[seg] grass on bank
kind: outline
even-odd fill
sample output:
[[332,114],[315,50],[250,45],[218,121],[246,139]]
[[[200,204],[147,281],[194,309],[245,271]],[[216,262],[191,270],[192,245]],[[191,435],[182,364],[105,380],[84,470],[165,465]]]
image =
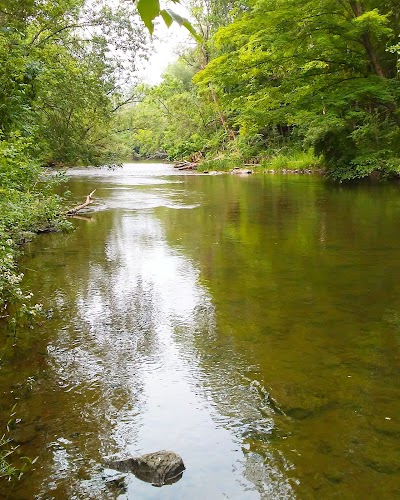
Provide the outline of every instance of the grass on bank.
[[315,156],[312,150],[305,152],[301,151],[283,152],[259,159],[253,159],[249,160],[239,155],[235,155],[229,154],[225,155],[221,154],[214,158],[208,158],[201,161],[196,170],[200,172],[209,171],[229,171],[237,167],[241,168],[248,167],[258,172],[264,172],[270,170],[277,172],[288,171],[296,171],[298,172],[308,170],[315,171],[319,171],[324,168],[323,160]]
[[[7,421],[5,432],[0,438],[0,489],[2,480],[10,481],[13,479],[20,479],[27,470],[36,463],[38,457],[32,460],[28,457],[24,456],[15,457],[14,455],[19,446],[20,445],[13,445],[10,437],[10,430],[14,427],[17,420],[14,418],[16,413],[15,414],[16,403],[11,410],[8,422]],[[17,467],[11,463],[11,459],[19,461]]]
[[311,149],[305,152],[301,151],[290,152],[284,153],[280,153],[270,158],[263,159],[260,163],[262,168],[279,172],[285,170],[296,171],[308,170],[315,171],[324,168],[323,162],[321,158],[315,156],[313,151]]
[[18,477],[20,471],[15,467],[9,463],[10,454],[11,456],[15,449],[16,448],[10,447],[10,441],[3,435],[0,439],[0,479],[5,478],[10,480],[13,477]]
[[217,157],[209,159],[205,159],[200,162],[197,167],[197,172],[214,171],[229,171],[237,167],[243,167],[243,160],[244,159],[230,156],[223,156],[221,155]]

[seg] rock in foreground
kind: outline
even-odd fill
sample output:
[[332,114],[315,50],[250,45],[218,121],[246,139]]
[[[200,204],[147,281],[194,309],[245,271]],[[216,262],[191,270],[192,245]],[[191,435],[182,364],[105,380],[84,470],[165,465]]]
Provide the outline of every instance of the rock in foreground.
[[162,450],[160,451],[151,453],[140,456],[118,461],[112,462],[108,465],[112,468],[121,472],[127,472],[132,473],[138,478],[155,486],[161,486],[174,483],[181,479],[185,467],[182,458],[177,454],[170,451]]

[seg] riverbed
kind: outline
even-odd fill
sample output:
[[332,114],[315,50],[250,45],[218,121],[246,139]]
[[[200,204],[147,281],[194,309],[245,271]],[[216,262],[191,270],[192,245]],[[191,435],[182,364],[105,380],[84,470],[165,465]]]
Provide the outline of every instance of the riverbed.
[[[2,486],[4,499],[171,499],[396,498],[400,496],[400,257],[400,185],[394,184],[340,186],[313,175],[194,175],[175,172],[169,164],[128,164],[119,169],[73,169],[67,186],[78,200],[96,188],[94,205],[74,221],[75,231],[65,234],[45,234],[28,244],[21,262],[26,284],[46,310],[46,319],[32,330],[17,332],[17,338],[3,335],[0,368],[2,422],[7,422],[10,410],[16,402],[12,437],[19,446],[19,453],[38,460],[18,484]],[[159,489],[130,475],[118,486],[109,482],[108,461],[165,449],[181,454],[186,467],[182,480]]]

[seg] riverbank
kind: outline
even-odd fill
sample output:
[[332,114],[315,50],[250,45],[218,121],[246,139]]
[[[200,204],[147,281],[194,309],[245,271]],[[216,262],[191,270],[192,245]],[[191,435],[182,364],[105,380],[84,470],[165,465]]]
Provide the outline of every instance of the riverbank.
[[265,156],[250,158],[234,155],[226,156],[222,154],[214,158],[201,160],[198,163],[198,171],[217,170],[228,171],[233,169],[246,167],[251,168],[254,172],[273,173],[320,173],[327,170],[322,158],[315,156],[312,150],[306,152],[298,151],[284,153],[281,152],[275,155]]
[[183,161],[175,162],[179,170],[197,172],[202,174],[227,173],[240,173],[296,175],[307,174],[321,175],[328,177],[334,181],[340,183],[344,182],[353,183],[362,180],[398,180],[400,176],[400,172],[395,168],[388,170],[384,164],[379,168],[369,171],[362,171],[350,178],[338,176],[335,170],[325,162],[323,158],[315,156],[312,150],[305,152],[296,152],[280,153],[274,156],[257,158],[245,158],[232,155],[219,155],[212,158],[202,158],[196,161]]
[[293,152],[285,154],[281,153],[274,156],[266,157],[246,158],[241,155],[226,154],[220,154],[210,158],[197,157],[174,162],[174,167],[180,171],[195,171],[201,173],[227,172],[238,173],[305,174],[326,174],[327,170],[322,158],[315,156],[311,150],[304,152]]
[[17,260],[20,253],[21,245],[30,239],[37,233],[51,231],[64,230],[70,225],[61,214],[62,210],[62,198],[52,192],[56,179],[45,179],[41,172],[35,169],[35,175],[31,174],[34,180],[32,189],[25,185],[11,185],[1,189],[0,212],[0,318],[15,315],[18,309],[18,315],[32,311],[28,305],[31,296],[21,290],[20,283],[24,275],[18,271]]

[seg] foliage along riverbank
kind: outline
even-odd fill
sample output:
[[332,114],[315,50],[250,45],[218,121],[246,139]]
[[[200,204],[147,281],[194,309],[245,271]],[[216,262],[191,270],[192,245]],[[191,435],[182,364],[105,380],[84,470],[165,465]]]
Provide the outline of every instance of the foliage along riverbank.
[[354,0],[335,1],[271,0],[248,0],[244,2],[209,2],[200,0],[191,3],[191,13],[196,28],[202,37],[201,41],[182,51],[179,61],[168,69],[162,82],[158,86],[138,88],[141,102],[120,114],[121,123],[130,131],[125,134],[126,144],[142,157],[149,157],[165,151],[170,159],[198,160],[207,164],[235,166],[240,163],[288,164],[294,157],[310,155],[310,163],[325,166],[329,175],[339,181],[361,178],[377,173],[382,176],[398,176],[400,171],[400,111],[399,54],[400,16],[396,0],[359,2]]
[[[54,185],[60,180],[46,167],[56,165],[94,165],[113,164],[129,154],[118,137],[115,118],[120,108],[135,99],[130,89],[135,79],[135,69],[139,59],[147,56],[150,47],[148,33],[139,18],[134,3],[122,2],[110,5],[100,0],[28,0],[21,2],[10,0],[0,0],[0,136],[0,325],[4,334],[16,335],[17,329],[38,316],[41,308],[21,286],[23,275],[17,267],[17,258],[21,244],[35,232],[64,229],[69,225],[62,214],[65,210],[62,197],[54,193]],[[0,441],[0,477],[17,475],[21,472],[7,464],[10,449],[4,436]]]
[[[312,150],[306,152],[298,151],[288,152],[287,154],[279,153],[275,156],[268,158],[251,158],[246,160],[239,155],[235,157],[233,156],[225,157],[223,155],[208,159],[203,159],[196,165],[196,170],[200,172],[209,171],[230,171],[234,169],[250,168],[255,173],[327,173],[322,158],[318,158],[314,155]],[[261,163],[254,163],[259,160]]]
[[[24,238],[24,233],[65,227],[61,197],[53,193],[55,178],[44,166],[55,165],[97,165],[114,163],[129,153],[117,138],[115,119],[119,109],[135,98],[128,90],[134,80],[135,68],[139,59],[149,52],[149,36],[137,15],[135,5],[126,2],[110,6],[101,1],[72,0],[15,2],[10,0],[0,0],[0,61],[1,67],[0,82],[2,90],[0,97],[0,316],[4,316],[8,305],[20,304],[20,312],[27,306],[28,298],[20,288],[21,275],[17,269],[16,260],[18,245]],[[121,60],[115,58],[116,51],[121,55]]]
[[28,307],[30,295],[24,294],[20,287],[20,283],[23,276],[18,270],[16,260],[19,244],[23,242],[29,232],[38,232],[50,229],[60,229],[67,226],[65,220],[60,217],[61,210],[61,198],[52,192],[54,179],[46,180],[42,174],[40,168],[34,160],[30,159],[23,153],[24,148],[18,153],[15,148],[16,142],[8,144],[4,140],[1,145],[3,154],[0,160],[0,174],[2,178],[0,206],[0,317],[5,315],[8,306],[12,305],[15,309],[18,304],[23,305],[23,311],[33,314],[35,310]]
[[60,198],[51,193],[42,165],[73,164],[109,164],[136,155],[142,158],[167,155],[169,159],[187,159],[198,162],[200,170],[226,170],[246,164],[256,164],[266,171],[325,169],[330,176],[340,181],[361,178],[377,172],[383,176],[398,176],[400,171],[400,110],[399,55],[400,17],[395,0],[359,2],[355,0],[292,1],[248,0],[237,2],[194,0],[190,5],[191,17],[198,36],[182,50],[179,60],[169,67],[159,85],[152,86],[136,83],[135,74],[136,63],[149,52],[149,37],[138,18],[133,4],[124,2],[109,6],[100,1],[62,0],[57,2],[29,0],[23,4],[2,0],[0,41],[1,83],[3,90],[0,100],[0,205],[0,309],[22,297],[15,262],[17,244],[23,231],[62,226]]

